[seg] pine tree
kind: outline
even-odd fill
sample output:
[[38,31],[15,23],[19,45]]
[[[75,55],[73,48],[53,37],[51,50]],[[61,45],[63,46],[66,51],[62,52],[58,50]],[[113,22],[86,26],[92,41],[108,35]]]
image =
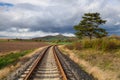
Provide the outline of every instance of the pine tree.
[[79,24],[74,26],[74,28],[76,31],[75,35],[79,38],[82,38],[84,36],[88,36],[90,39],[91,41],[92,37],[101,38],[107,35],[107,33],[105,29],[99,27],[99,25],[102,25],[106,23],[106,20],[102,20],[99,13],[85,13],[83,17],[82,18],[82,19]]

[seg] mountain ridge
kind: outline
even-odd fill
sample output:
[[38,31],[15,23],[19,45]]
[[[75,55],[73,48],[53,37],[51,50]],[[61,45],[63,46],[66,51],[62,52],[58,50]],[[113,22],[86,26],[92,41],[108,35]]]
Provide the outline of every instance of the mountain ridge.
[[73,37],[65,36],[61,34],[57,35],[54,35],[56,36],[50,35],[42,37],[31,38],[34,40],[38,40],[47,41],[54,41],[58,40],[62,41],[69,40],[76,38],[77,37]]

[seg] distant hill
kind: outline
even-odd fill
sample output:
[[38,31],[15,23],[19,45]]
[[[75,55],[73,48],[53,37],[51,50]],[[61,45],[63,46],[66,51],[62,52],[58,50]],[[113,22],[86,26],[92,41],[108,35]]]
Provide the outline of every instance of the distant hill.
[[63,41],[68,41],[76,39],[76,37],[70,37],[59,34],[59,35],[54,36],[48,35],[50,36],[40,37],[32,38],[32,40],[36,40],[47,41],[58,41],[56,40]]
[[108,37],[114,38],[120,40],[120,36],[118,35],[113,34],[110,36]]

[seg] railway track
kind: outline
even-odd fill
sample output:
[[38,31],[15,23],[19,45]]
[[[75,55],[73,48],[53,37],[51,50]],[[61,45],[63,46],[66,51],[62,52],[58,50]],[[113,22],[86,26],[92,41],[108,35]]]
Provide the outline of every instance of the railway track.
[[[62,53],[57,47],[58,46],[50,46],[46,48],[41,51],[40,54],[38,54],[34,61],[27,67],[17,79],[11,79],[13,80],[96,80],[93,78],[94,77],[88,74],[83,70],[82,71],[82,67],[81,69],[80,66],[75,63],[67,56],[63,54]],[[10,80],[10,79],[6,79],[9,80]]]
[[52,47],[49,47],[41,53],[33,63],[26,69],[18,79],[19,80],[67,80],[65,73],[61,65],[61,63],[60,63],[58,58],[55,52],[55,50],[54,46],[50,46]]

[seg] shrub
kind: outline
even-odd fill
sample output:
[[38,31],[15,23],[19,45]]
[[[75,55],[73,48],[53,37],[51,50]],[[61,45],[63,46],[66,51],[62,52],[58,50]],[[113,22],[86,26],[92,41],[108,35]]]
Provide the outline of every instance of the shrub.
[[74,42],[71,44],[66,45],[67,48],[71,50],[75,49],[76,50],[80,50],[82,47],[80,42]]
[[91,40],[87,39],[84,39],[79,42],[78,41],[76,42],[71,43],[73,44],[67,45],[68,50],[69,49],[74,49],[79,50],[83,48],[85,49],[90,48],[98,50],[106,51],[110,51],[115,49],[119,49],[120,47],[120,40],[116,39],[107,38],[103,38],[101,39],[95,39]]
[[80,42],[75,42],[74,41],[73,46],[75,50],[79,50],[82,49],[82,46]]
[[102,41],[101,45],[100,50],[106,51],[110,50],[117,49],[120,44],[119,44],[117,40],[110,39],[108,38],[104,38],[106,39],[102,39]]
[[81,41],[81,44],[83,48],[88,48],[92,47],[92,45],[91,41],[88,40],[90,39],[85,39]]
[[71,50],[75,49],[74,48],[72,44],[69,44],[65,46],[67,47],[67,48]]

